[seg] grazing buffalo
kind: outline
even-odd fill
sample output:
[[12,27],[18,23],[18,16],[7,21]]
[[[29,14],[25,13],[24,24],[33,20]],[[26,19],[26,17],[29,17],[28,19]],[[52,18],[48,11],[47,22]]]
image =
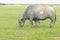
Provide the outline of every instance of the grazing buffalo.
[[56,20],[56,16],[55,9],[53,7],[46,5],[33,4],[33,5],[28,6],[24,13],[23,14],[19,19],[18,22],[19,22],[19,26],[21,26],[21,28],[24,24],[26,19],[28,19],[30,21],[30,25],[33,25],[33,21],[34,21],[36,25],[40,23],[39,20],[51,19],[49,20],[51,20],[50,27],[51,28],[52,26],[53,28]]

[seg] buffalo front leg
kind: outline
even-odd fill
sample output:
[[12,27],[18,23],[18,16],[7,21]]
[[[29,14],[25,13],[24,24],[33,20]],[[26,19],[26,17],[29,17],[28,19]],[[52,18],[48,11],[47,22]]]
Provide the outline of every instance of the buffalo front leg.
[[32,28],[33,22],[31,19],[30,22],[29,26],[31,26]]

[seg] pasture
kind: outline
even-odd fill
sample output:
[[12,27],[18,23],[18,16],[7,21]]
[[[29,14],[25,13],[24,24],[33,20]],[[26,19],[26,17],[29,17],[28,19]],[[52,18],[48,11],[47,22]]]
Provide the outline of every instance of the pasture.
[[[20,28],[22,27],[18,27],[18,19],[21,14],[22,16],[22,14],[28,5],[7,5],[3,6],[5,5],[0,5],[0,40],[60,40],[60,7],[55,7],[56,9],[56,15],[57,19],[56,23],[55,28],[49,28],[49,26],[50,20],[48,19],[43,21],[39,21],[42,23],[40,23],[40,27],[34,27],[34,24],[31,28],[29,25],[29,21],[27,20],[25,23],[24,27]],[[59,6],[60,6],[60,5],[59,4]]]

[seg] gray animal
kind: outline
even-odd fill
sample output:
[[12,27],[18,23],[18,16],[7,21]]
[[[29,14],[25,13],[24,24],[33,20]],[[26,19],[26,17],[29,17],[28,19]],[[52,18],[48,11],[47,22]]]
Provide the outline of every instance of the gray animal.
[[19,26],[23,27],[24,24],[27,18],[30,22],[31,27],[33,25],[33,21],[34,21],[36,25],[41,23],[38,21],[41,20],[50,19],[51,20],[50,27],[51,28],[55,26],[54,23],[55,25],[56,19],[56,14],[55,10],[52,6],[44,5],[37,4],[33,4],[33,5],[28,6],[24,13],[23,13],[22,17],[19,18],[18,23],[19,21]]

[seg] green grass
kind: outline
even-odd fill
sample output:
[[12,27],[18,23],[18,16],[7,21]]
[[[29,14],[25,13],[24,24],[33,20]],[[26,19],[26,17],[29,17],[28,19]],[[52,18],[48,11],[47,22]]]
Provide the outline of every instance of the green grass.
[[49,26],[50,20],[48,19],[44,21],[41,21],[40,27],[37,27],[37,28],[33,26],[34,27],[29,27],[28,24],[29,26],[29,21],[27,20],[24,26],[25,27],[20,28],[19,26],[18,28],[18,19],[21,14],[22,16],[22,14],[26,8],[28,6],[24,5],[18,5],[10,6],[12,5],[8,6],[7,5],[5,6],[0,6],[0,40],[60,40],[60,18],[59,20],[60,16],[60,10],[59,12],[60,9],[58,8],[56,8],[56,17],[57,15],[56,27],[51,29],[50,27],[49,29]]

